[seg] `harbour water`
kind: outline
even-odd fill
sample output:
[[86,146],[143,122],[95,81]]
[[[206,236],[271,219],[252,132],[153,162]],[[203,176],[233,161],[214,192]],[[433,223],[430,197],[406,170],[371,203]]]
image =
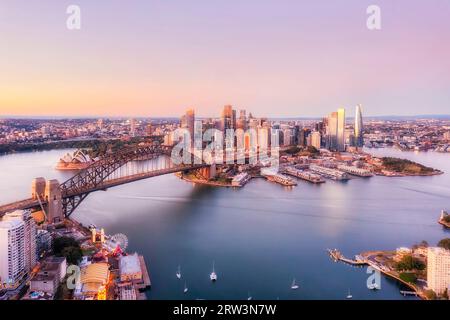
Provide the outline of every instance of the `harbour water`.
[[[130,239],[127,251],[144,253],[152,281],[152,289],[147,292],[149,299],[247,299],[248,292],[256,299],[345,299],[349,289],[355,299],[416,299],[403,297],[399,292],[402,287],[395,281],[382,277],[381,290],[371,291],[366,288],[366,269],[333,262],[326,252],[326,248],[337,248],[345,255],[350,257],[363,251],[381,249],[389,250],[426,240],[432,245],[450,235],[437,221],[441,209],[450,209],[450,154],[426,153],[409,153],[391,149],[370,149],[373,153],[407,158],[444,171],[443,175],[428,177],[388,177],[354,178],[345,182],[328,180],[323,184],[314,184],[298,179],[296,187],[287,188],[261,179],[252,179],[245,187],[238,189],[194,185],[171,175],[161,176],[90,194],[72,216],[85,225],[92,223],[104,228],[108,234],[123,233]],[[57,159],[71,150],[55,150],[40,152],[12,154],[0,157],[0,204],[29,197],[31,181],[34,177],[56,178],[62,181],[71,176],[71,172],[59,172],[54,169]],[[209,278],[214,259],[219,281],[212,283]],[[294,277],[301,288],[294,291],[289,288]],[[181,264],[182,279],[178,280],[175,274]],[[189,288],[188,294],[183,293],[185,280]]]

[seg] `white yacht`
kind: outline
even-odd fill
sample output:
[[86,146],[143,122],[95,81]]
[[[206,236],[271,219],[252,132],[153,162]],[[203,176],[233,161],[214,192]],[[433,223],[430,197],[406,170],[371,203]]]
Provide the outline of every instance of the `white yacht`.
[[215,264],[213,261],[213,269],[210,275],[211,282],[212,280],[213,282],[217,280],[217,274],[215,272]]
[[348,299],[352,299],[353,297],[350,292],[350,288],[348,291],[348,294],[346,298]]
[[181,279],[181,270],[179,265],[178,268],[178,269],[176,273],[176,277],[179,279]]
[[187,289],[186,281],[185,284],[183,292],[186,293],[188,292],[188,287]]
[[249,301],[252,300],[252,295],[251,297],[250,292],[248,292],[248,296],[247,300]]
[[291,283],[291,288],[292,290],[296,290],[300,287],[296,284],[296,279],[294,277],[292,284]]

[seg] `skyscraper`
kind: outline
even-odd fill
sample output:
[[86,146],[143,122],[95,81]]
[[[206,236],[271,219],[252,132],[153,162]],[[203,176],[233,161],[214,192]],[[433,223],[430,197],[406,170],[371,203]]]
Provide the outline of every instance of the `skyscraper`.
[[137,136],[136,135],[136,120],[133,118],[132,117],[129,121],[130,125],[130,135],[133,137]]
[[317,149],[320,149],[321,147],[321,135],[319,131],[315,131],[311,133],[311,145]]
[[434,247],[428,248],[427,261],[427,282],[428,288],[432,290],[437,294],[442,294],[450,285],[450,251],[443,248]]
[[356,107],[355,117],[354,130],[354,138],[355,146],[357,147],[361,147],[364,145],[363,136],[363,126],[362,113],[361,106],[359,103]]
[[0,284],[4,285],[10,288],[16,288],[20,283],[23,278],[31,269],[36,263],[36,226],[29,210],[17,211],[5,215],[0,222]]
[[222,112],[221,117],[221,126],[220,130],[222,130],[226,135],[226,130],[229,129],[234,129],[236,121],[236,114],[231,105],[225,105]]
[[338,112],[337,127],[337,151],[341,152],[346,150],[345,149],[345,109],[343,108],[339,108],[337,114]]
[[191,146],[193,146],[194,137],[195,119],[195,112],[193,108],[189,108],[188,110],[187,108],[185,115],[182,116],[180,122],[180,126],[182,129],[186,129],[190,136]]
[[338,127],[338,113],[336,112],[332,112],[329,116],[327,120],[326,134],[327,136],[326,146],[328,150],[336,151],[338,142],[337,143]]

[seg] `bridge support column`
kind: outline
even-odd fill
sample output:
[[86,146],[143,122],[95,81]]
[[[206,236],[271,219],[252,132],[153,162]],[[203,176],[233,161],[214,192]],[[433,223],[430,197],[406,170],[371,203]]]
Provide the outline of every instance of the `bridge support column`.
[[41,199],[41,202],[44,198],[45,194],[46,183],[45,178],[41,177],[37,177],[39,178],[35,178],[32,182],[32,185],[31,196],[33,200],[36,200]]
[[59,181],[55,179],[53,180],[47,180],[45,187],[45,198],[47,202],[47,211],[46,209],[47,217],[47,222],[51,224],[52,223],[57,223],[63,221],[64,217],[62,207],[62,198]]

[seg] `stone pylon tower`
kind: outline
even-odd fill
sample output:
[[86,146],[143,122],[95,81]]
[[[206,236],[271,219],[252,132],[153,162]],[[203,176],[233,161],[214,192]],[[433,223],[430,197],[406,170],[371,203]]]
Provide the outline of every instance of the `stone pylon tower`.
[[46,184],[45,178],[41,177],[37,177],[39,178],[35,178],[32,183],[32,199],[36,200],[40,199],[40,201],[44,201],[45,194],[45,190]]
[[45,187],[45,199],[47,202],[47,208],[46,212],[47,216],[47,223],[57,223],[63,221],[64,217],[62,207],[62,197],[60,187],[58,180],[54,179],[52,180],[47,180]]

